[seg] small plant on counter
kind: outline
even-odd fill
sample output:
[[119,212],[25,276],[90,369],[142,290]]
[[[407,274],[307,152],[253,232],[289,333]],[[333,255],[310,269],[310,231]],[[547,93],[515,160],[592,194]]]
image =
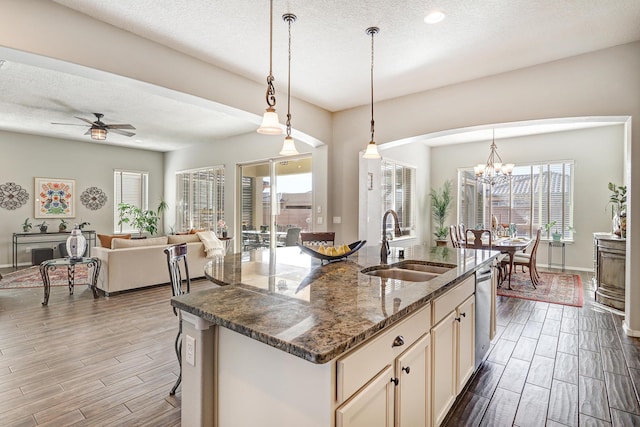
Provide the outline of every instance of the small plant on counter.
[[29,220],[29,218],[26,218],[22,225],[23,232],[27,233],[28,232],[32,229],[32,224]]

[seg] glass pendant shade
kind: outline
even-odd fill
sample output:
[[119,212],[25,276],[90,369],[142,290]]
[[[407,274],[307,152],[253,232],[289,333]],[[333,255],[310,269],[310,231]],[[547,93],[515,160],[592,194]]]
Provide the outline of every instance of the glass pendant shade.
[[279,122],[278,116],[275,109],[270,108],[265,111],[262,123],[257,130],[258,133],[268,135],[278,135],[283,134],[283,130]]
[[107,135],[107,131],[106,129],[98,128],[91,128],[91,132],[90,134],[92,139],[97,140],[105,140]]
[[83,235],[78,225],[76,224],[70,235],[67,239],[66,244],[67,253],[71,259],[78,259],[83,257],[87,244],[86,239]]
[[377,144],[373,141],[371,141],[367,146],[366,150],[363,156],[364,159],[380,159],[381,157],[377,149]]
[[286,136],[288,137],[285,137],[282,149],[279,154],[283,156],[290,156],[299,154],[295,146],[294,139],[290,136]]

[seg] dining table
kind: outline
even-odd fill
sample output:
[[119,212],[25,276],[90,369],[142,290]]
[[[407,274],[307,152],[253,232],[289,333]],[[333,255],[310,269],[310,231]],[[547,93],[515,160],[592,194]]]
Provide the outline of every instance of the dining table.
[[[531,238],[523,237],[498,237],[491,240],[490,246],[488,240],[483,240],[481,249],[485,249],[496,250],[508,255],[509,259],[508,284],[508,289],[511,290],[511,275],[514,265],[514,256],[517,251],[522,251],[528,247],[533,240]],[[474,248],[473,242],[465,244],[469,248]],[[497,285],[500,287],[501,283]]]
[[[270,231],[252,230],[242,230],[243,239],[246,238],[251,239],[260,247],[269,247]],[[286,232],[276,231],[276,239],[280,240],[285,238],[287,233]]]

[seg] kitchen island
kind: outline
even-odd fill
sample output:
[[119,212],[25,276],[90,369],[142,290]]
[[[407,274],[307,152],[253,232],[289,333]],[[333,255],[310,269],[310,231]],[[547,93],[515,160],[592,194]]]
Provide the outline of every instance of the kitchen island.
[[[439,360],[438,352],[428,348],[433,339],[432,328],[450,317],[452,339],[465,335],[456,324],[474,317],[459,310],[457,297],[470,300],[476,270],[493,262],[498,252],[416,246],[405,249],[404,260],[390,255],[388,266],[412,263],[446,268],[427,282],[373,276],[361,272],[380,268],[379,247],[373,246],[364,248],[347,260],[324,265],[294,247],[234,254],[208,264],[205,274],[221,287],[172,298],[172,305],[183,311],[184,332],[183,345],[182,426],[214,425],[221,426],[308,426],[361,425],[349,418],[352,412],[368,413],[359,409],[360,396],[374,384],[383,394],[383,421],[399,416],[393,385],[395,372],[386,377],[393,360],[418,342],[428,346],[422,352],[422,367],[430,372],[431,354]],[[422,416],[428,426],[433,415],[434,425],[442,421],[442,413],[432,414],[422,401]],[[451,381],[455,392],[470,375],[455,377]],[[423,391],[428,395],[433,385],[431,379],[422,375]],[[466,349],[462,359],[473,358],[473,339],[471,335],[471,349]],[[393,345],[380,344],[387,335],[395,337]],[[443,406],[437,402],[433,404],[438,411]],[[445,408],[451,404],[452,400],[447,398]]]

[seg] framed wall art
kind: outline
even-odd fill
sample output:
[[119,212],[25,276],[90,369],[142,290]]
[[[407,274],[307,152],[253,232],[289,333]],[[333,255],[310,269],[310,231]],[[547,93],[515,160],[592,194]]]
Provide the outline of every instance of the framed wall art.
[[71,218],[75,217],[75,180],[70,179],[48,178],[41,178],[35,177],[35,190],[34,194],[35,204],[34,218]]

